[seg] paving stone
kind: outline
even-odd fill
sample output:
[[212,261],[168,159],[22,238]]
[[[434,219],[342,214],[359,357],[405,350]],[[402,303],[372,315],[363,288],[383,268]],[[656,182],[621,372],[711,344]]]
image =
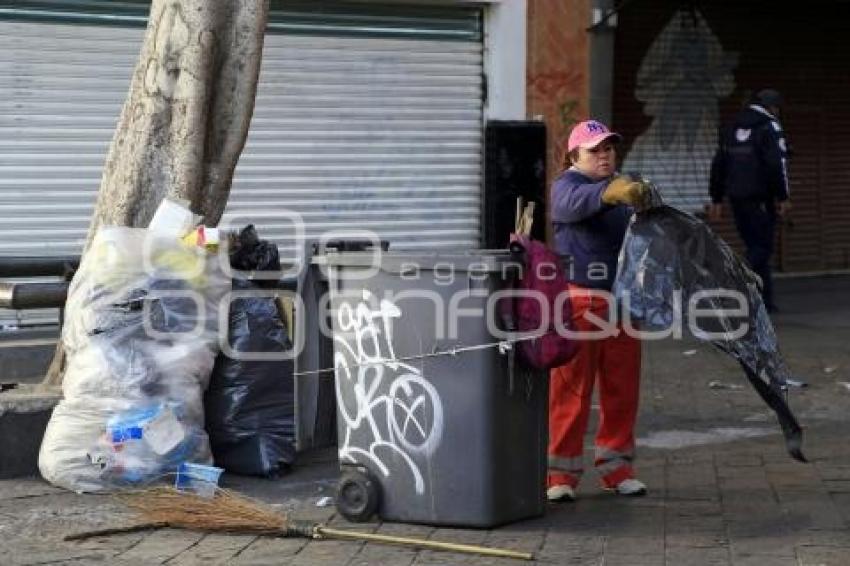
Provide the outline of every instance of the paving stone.
[[257,537],[240,535],[212,534],[204,537],[188,549],[166,562],[170,566],[198,566],[218,564],[227,564],[230,560],[254,541]]
[[540,518],[522,521],[502,526],[491,531],[491,534],[504,534],[507,536],[521,536],[528,535],[534,537],[539,535],[543,536],[550,528],[553,515],[550,511],[546,516]]
[[317,564],[346,564],[356,555],[362,550],[363,543],[355,541],[322,540],[320,541],[312,541],[293,557],[290,563],[293,566],[313,566]]
[[752,515],[740,519],[732,520],[727,520],[725,523],[727,533],[731,540],[739,538],[749,538],[785,536],[792,536],[795,531],[795,525],[789,522],[788,518],[781,513],[771,514]]
[[19,541],[12,547],[0,546],[1,558],[0,563],[4,566],[28,566],[40,564],[62,563],[68,560],[90,560],[105,563],[112,557],[112,553],[79,547],[74,548],[47,544],[41,541],[29,541],[23,542]]
[[629,554],[618,554],[614,552],[606,551],[604,559],[604,566],[665,566],[665,557],[663,553],[659,554],[643,554],[639,555]]
[[74,542],[63,542],[58,544],[64,546],[92,550],[110,556],[117,556],[125,552],[129,549],[139,544],[141,540],[150,534],[149,531],[144,533],[136,533],[118,534],[107,536],[91,538],[86,540]]
[[[537,564],[565,566],[603,566],[605,559],[602,552],[590,554],[591,553],[583,553],[578,550],[544,550],[536,555],[537,560]],[[414,563],[418,566],[419,562]]]
[[850,493],[850,479],[831,479],[829,480],[823,480],[823,485],[825,489],[828,493]]
[[756,467],[763,466],[764,462],[761,456],[756,454],[730,454],[726,455],[720,455],[716,456],[715,461],[718,466],[724,469],[742,467]]
[[798,566],[846,566],[850,561],[850,553],[847,548],[825,547],[799,547],[797,551]]
[[721,516],[723,507],[721,503],[718,499],[717,501],[667,501],[665,507],[665,514],[668,519],[673,518],[677,519],[682,518],[694,517]]
[[835,480],[838,481],[850,481],[850,465],[837,464],[832,460],[825,460],[817,463],[816,466],[821,479],[825,481]]
[[665,554],[666,563],[671,565],[680,566],[729,566],[731,562],[728,549],[720,547],[709,548],[676,546],[667,548]]
[[132,522],[135,518],[126,508],[118,505],[108,497],[76,494],[61,490],[59,493],[35,497],[22,497],[0,501],[0,514],[8,518],[0,524],[0,539],[19,537],[23,540],[40,539],[54,544],[64,535],[69,533],[103,528]]
[[795,542],[792,537],[779,535],[775,536],[755,537],[735,537],[731,538],[730,543],[731,549],[734,557],[740,555],[760,555],[775,556],[794,557],[795,553]]
[[489,558],[483,558],[473,555],[442,551],[422,550],[417,555],[413,564],[417,566],[430,566],[459,564],[468,565],[476,565],[493,559]]
[[615,535],[607,537],[604,551],[607,559],[609,552],[616,555],[645,555],[664,556],[665,542],[664,536],[653,536],[631,537]]
[[541,550],[546,538],[546,533],[542,531],[535,533],[530,533],[526,534],[520,533],[503,532],[500,530],[490,532],[485,540],[482,544],[485,546],[505,549],[524,552],[536,553]]
[[733,566],[799,566],[798,562],[796,557],[792,557],[771,555],[733,555],[732,562]]
[[836,493],[834,494],[830,494],[830,498],[833,502],[835,507],[842,516],[846,525],[850,525],[850,493]]
[[554,531],[547,534],[542,547],[544,551],[553,550],[551,551],[565,550],[583,552],[590,554],[602,553],[606,542],[606,537],[599,535],[581,535],[568,532]]
[[668,533],[665,538],[665,548],[683,547],[688,548],[712,548],[728,546],[728,539],[722,529],[717,531],[694,532],[685,534],[672,534]]
[[276,564],[287,563],[304,548],[309,544],[321,544],[325,541],[317,541],[313,542],[303,538],[285,538],[261,537],[256,539],[234,556],[229,563],[235,566],[262,566]]
[[850,529],[830,530],[820,530],[809,529],[805,530],[795,530],[793,534],[793,539],[796,546],[827,546],[842,547],[850,549]]
[[153,532],[141,539],[138,543],[116,557],[120,560],[142,561],[150,564],[162,564],[180,554],[200,541],[204,535],[200,533],[173,529],[162,529]]
[[719,498],[718,491],[716,486],[694,486],[692,487],[669,487],[667,491],[667,499],[671,500],[717,501]]
[[63,493],[64,491],[49,484],[39,478],[21,478],[14,480],[0,480],[0,501],[30,497],[35,497]]
[[825,530],[841,529],[846,526],[844,519],[834,504],[833,500],[825,494],[817,493],[800,493],[796,494],[780,494],[781,507],[785,510],[787,515],[798,528]]
[[361,550],[348,562],[348,566],[369,566],[377,564],[406,566],[412,564],[416,558],[418,550],[393,546],[373,544],[370,543],[363,546]]

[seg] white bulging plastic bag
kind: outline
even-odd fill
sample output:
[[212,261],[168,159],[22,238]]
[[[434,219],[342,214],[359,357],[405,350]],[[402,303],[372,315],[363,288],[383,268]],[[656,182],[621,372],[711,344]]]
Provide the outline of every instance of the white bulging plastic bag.
[[224,296],[232,287],[218,256],[144,229],[105,227],[97,233],[70,286],[62,337],[68,358],[63,384],[63,399],[53,412],[41,446],[39,465],[42,475],[53,484],[76,491],[94,491],[147,483],[174,473],[182,462],[211,463],[209,442],[204,429],[203,396],[218,350],[219,314]]

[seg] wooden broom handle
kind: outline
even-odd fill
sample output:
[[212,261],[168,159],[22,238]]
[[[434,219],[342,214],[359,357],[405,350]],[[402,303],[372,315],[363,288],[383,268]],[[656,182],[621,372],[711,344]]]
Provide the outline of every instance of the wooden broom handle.
[[498,557],[504,557],[525,560],[534,560],[534,555],[530,553],[473,545],[453,543],[396,536],[366,533],[330,528],[323,526],[316,526],[315,533],[323,537],[388,543],[414,546],[427,549],[450,551]]

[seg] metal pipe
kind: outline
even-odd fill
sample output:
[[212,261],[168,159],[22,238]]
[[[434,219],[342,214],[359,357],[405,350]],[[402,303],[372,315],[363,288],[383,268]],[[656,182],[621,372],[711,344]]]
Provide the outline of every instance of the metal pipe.
[[0,256],[0,277],[26,277],[49,276],[64,276],[78,268],[80,260],[79,256],[26,257],[20,256]]
[[20,283],[0,282],[0,308],[19,309],[60,308],[64,306],[67,298],[69,282],[31,283]]

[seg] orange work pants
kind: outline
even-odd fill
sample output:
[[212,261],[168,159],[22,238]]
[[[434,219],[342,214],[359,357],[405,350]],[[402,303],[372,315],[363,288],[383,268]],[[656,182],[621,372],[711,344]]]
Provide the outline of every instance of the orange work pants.
[[[583,471],[583,443],[591,406],[594,383],[598,381],[600,413],[595,443],[595,464],[605,487],[613,487],[625,479],[634,477],[632,462],[634,455],[634,428],[638,407],[640,363],[640,342],[634,337],[627,335],[618,324],[619,335],[596,339],[578,339],[578,352],[570,362],[551,371],[549,407],[548,486],[564,484],[576,487]],[[585,318],[585,313],[591,313],[606,321],[608,317],[608,304],[603,297],[590,295],[586,288],[570,284],[573,330],[591,332],[600,330],[599,326]]]

